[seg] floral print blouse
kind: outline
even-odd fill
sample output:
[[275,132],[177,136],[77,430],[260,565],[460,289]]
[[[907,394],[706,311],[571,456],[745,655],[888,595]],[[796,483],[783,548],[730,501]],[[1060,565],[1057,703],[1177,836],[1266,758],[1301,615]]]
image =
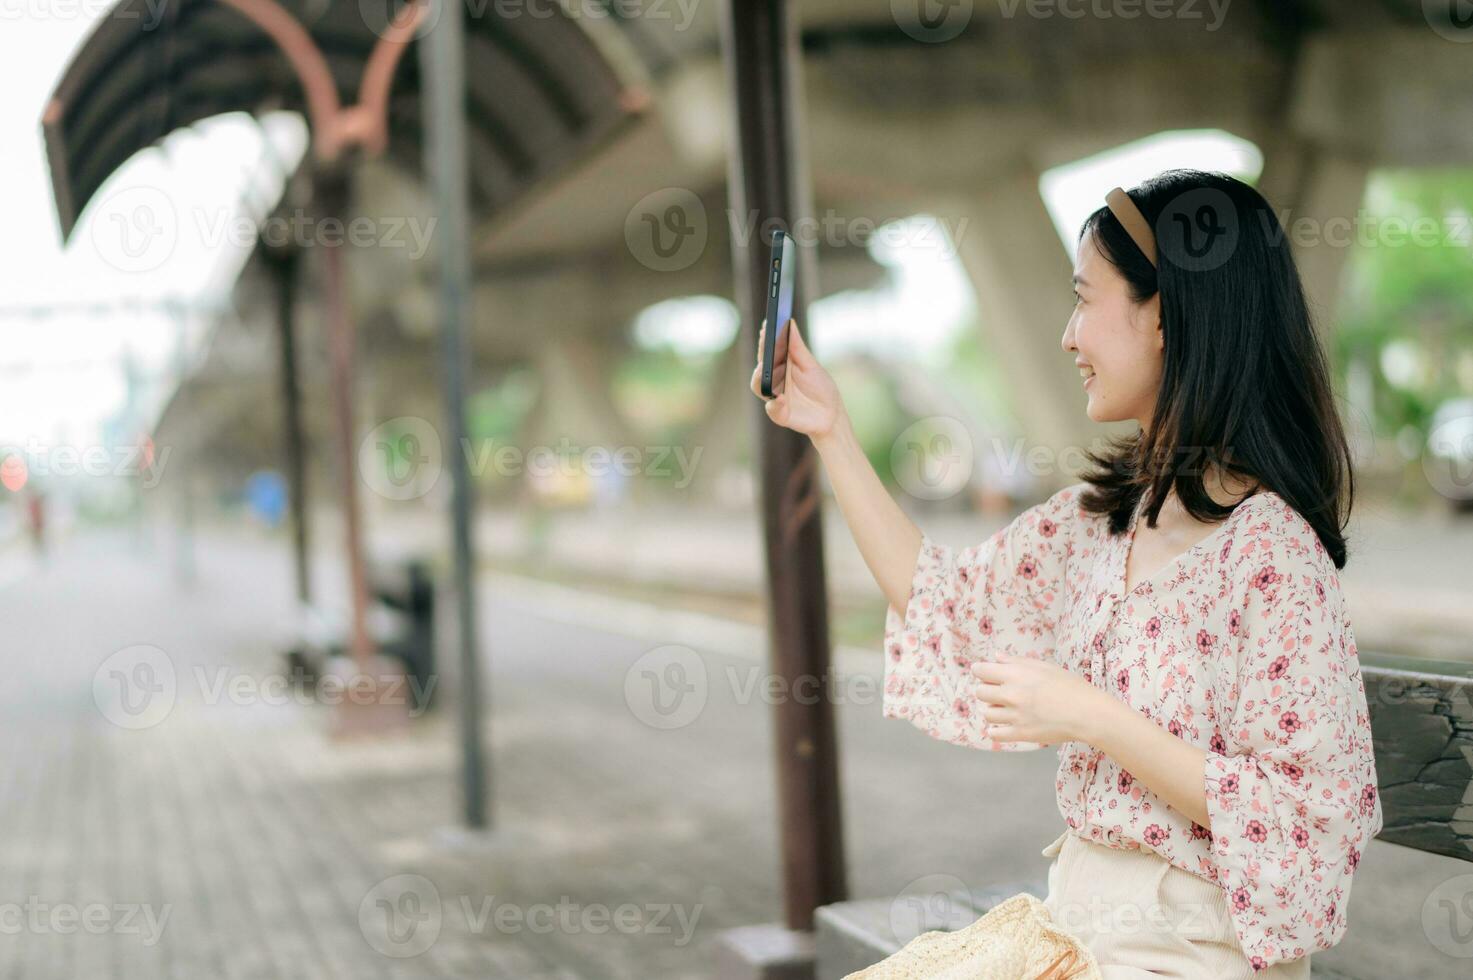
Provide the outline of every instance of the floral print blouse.
[[1142,848],[1223,887],[1241,947],[1257,970],[1329,947],[1344,935],[1350,883],[1366,843],[1382,828],[1368,712],[1353,634],[1335,566],[1310,524],[1276,493],[1264,489],[1244,499],[1212,533],[1126,593],[1126,557],[1144,506],[1144,494],[1125,534],[1109,535],[1106,516],[1084,512],[1077,502],[1089,484],[1076,483],[1027,510],[980,545],[955,551],[924,536],[905,613],[887,610],[882,715],[907,720],[936,739],[988,751],[1036,747],[986,739],[968,665],[1001,654],[1050,660],[1107,690],[1172,733],[1207,751],[1203,779],[1210,830],[1174,810],[1102,753],[1079,741],[1060,745],[1056,803],[1070,829],[1085,838],[1115,848]]

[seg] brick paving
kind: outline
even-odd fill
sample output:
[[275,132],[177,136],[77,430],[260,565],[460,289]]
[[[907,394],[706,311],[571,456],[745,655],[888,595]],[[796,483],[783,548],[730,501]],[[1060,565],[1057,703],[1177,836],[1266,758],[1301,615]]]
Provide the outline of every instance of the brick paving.
[[[288,568],[282,544],[234,537],[201,541],[198,581],[186,590],[172,578],[166,537],[139,551],[129,538],[76,538],[60,546],[48,566],[0,588],[0,631],[6,654],[0,696],[6,736],[0,744],[0,977],[279,978],[447,977],[588,978],[705,977],[719,930],[780,917],[769,706],[743,693],[759,663],[760,635],[711,629],[709,648],[657,611],[594,605],[499,579],[487,583],[482,620],[487,640],[495,831],[481,837],[457,831],[453,710],[416,720],[404,734],[345,742],[327,737],[331,708],[249,692],[280,669],[271,645],[288,616]],[[933,742],[903,723],[883,721],[862,672],[849,676],[838,716],[852,896],[894,896],[916,879],[937,874],[968,882],[1041,876],[1045,865],[1037,850],[1055,834],[1051,752],[989,757]],[[1468,867],[1378,844],[1368,850],[1352,907],[1354,944],[1332,954],[1343,962],[1388,964],[1385,975],[1464,976],[1466,964],[1434,951],[1416,927],[1416,911],[1438,883]],[[625,688],[632,668],[666,642],[698,646],[709,698],[699,715],[673,731],[649,727]],[[171,671],[176,693],[157,690]]]

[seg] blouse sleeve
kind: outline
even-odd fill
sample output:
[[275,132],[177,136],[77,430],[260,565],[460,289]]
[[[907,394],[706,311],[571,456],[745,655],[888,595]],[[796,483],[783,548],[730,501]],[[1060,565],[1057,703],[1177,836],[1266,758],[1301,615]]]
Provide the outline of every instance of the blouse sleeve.
[[1223,680],[1224,726],[1204,762],[1213,861],[1242,947],[1257,970],[1334,945],[1344,935],[1351,880],[1364,848],[1382,827],[1368,710],[1355,644],[1336,568],[1307,523],[1302,534],[1267,534],[1241,551],[1227,630],[1237,636],[1235,668]]
[[999,655],[1054,660],[1056,632],[1065,610],[1066,560],[1070,552],[1070,532],[1078,520],[1077,496],[1087,484],[1077,483],[1023,512],[983,543],[957,551],[924,536],[913,573],[910,596],[902,616],[890,605],[886,617],[882,717],[906,719],[935,739],[987,751],[1037,748],[1029,743],[997,742],[982,736],[969,666]]

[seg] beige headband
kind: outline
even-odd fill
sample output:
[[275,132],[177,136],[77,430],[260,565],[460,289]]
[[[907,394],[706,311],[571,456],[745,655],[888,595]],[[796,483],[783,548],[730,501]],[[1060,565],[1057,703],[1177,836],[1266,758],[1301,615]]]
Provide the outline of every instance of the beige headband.
[[1141,251],[1154,267],[1157,263],[1155,241],[1150,226],[1136,204],[1122,188],[1116,187],[1106,195],[1106,202],[1111,211]]

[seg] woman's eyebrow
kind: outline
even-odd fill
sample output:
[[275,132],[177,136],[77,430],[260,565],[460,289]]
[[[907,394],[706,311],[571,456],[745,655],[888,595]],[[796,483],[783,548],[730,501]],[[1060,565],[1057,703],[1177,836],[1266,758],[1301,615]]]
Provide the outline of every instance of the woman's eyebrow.
[[1089,284],[1083,277],[1076,273],[1071,278],[1071,284],[1076,285],[1083,285],[1088,286]]

